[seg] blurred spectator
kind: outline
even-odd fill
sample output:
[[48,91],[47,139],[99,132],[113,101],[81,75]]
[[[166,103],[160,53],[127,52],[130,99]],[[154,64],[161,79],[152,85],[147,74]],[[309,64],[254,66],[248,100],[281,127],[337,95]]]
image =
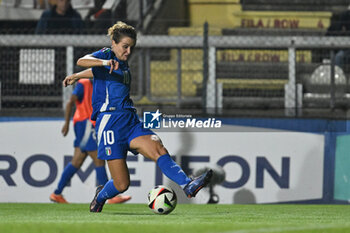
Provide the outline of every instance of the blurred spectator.
[[102,8],[106,0],[94,0],[94,8],[91,8],[87,14],[85,18],[86,25],[88,25],[89,31],[92,33],[105,33],[106,29],[107,29],[112,25],[111,20],[112,14],[110,9],[104,9]]
[[76,34],[81,33],[84,28],[84,23],[81,18],[81,15],[75,10],[72,7],[70,0],[56,0],[56,4],[50,10],[45,10],[41,16],[40,20],[38,22],[35,32],[37,34],[72,34],[72,33]]
[[[333,36],[350,36],[350,5],[349,5],[348,9],[342,12],[338,15],[333,16],[330,27],[329,27],[326,35]],[[347,67],[346,66],[350,61],[350,48],[346,48],[348,49],[341,50],[336,53],[335,58],[335,65],[337,65],[343,69]]]
[[94,0],[94,8],[90,9],[85,18],[85,22],[90,33],[104,34],[109,27],[113,25],[117,21],[125,21],[126,17],[126,1],[124,0],[117,1],[109,0]]

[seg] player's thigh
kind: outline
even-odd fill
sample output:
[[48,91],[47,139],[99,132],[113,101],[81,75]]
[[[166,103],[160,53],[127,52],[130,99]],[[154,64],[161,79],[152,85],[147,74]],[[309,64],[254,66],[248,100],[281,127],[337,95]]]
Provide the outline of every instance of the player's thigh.
[[87,153],[81,151],[79,147],[75,147],[74,150],[74,154],[71,162],[74,167],[78,168],[82,165],[85,160],[87,156]]
[[160,139],[157,135],[145,135],[134,138],[130,143],[130,148],[137,151],[146,157],[154,161],[158,161],[157,160],[160,156],[168,153],[166,149],[163,145]]
[[130,184],[130,178],[129,171],[127,166],[126,159],[114,159],[112,160],[107,160],[107,162],[111,176],[114,181],[114,184],[117,189],[117,190],[121,192],[127,190]]

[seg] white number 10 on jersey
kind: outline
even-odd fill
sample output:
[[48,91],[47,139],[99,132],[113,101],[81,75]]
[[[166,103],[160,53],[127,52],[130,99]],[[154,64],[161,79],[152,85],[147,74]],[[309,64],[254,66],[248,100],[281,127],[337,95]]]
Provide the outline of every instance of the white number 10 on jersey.
[[103,131],[103,135],[104,145],[108,145],[107,144],[109,145],[114,144],[115,140],[114,142],[114,132],[111,130],[107,130],[109,131]]

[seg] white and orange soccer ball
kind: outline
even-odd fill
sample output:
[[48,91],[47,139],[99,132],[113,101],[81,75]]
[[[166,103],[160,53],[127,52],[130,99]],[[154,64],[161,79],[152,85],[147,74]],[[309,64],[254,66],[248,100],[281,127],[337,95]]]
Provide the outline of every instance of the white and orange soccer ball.
[[176,206],[177,202],[177,197],[174,191],[170,188],[166,186],[162,185],[161,186],[157,186],[155,187],[149,192],[148,197],[148,205],[149,207],[154,213],[159,214],[168,214],[174,210]]

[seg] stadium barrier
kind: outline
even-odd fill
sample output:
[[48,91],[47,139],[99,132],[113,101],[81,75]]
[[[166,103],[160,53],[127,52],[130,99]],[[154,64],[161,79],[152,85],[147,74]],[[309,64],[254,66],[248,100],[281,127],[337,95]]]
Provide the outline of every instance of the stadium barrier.
[[[350,42],[343,37],[303,36],[286,36],[282,37],[268,36],[208,36],[208,49],[203,52],[203,36],[151,36],[139,35],[138,43],[133,56],[130,60],[134,78],[132,92],[136,105],[140,104],[155,105],[161,104],[180,107],[189,106],[193,109],[197,108],[218,109],[218,105],[222,106],[219,112],[225,112],[232,113],[233,108],[260,109],[272,109],[288,110],[286,114],[296,115],[298,108],[305,112],[310,109],[320,108],[327,111],[348,106],[348,90],[346,80],[339,84],[334,82],[337,73],[331,71],[325,76],[316,76],[310,82],[313,72],[320,66],[333,67],[335,50],[350,48]],[[79,70],[74,64],[78,57],[109,45],[109,39],[105,36],[81,35],[68,36],[60,35],[45,36],[29,35],[3,35],[0,39],[0,47],[9,49],[2,49],[2,57],[1,64],[4,68],[1,74],[2,86],[2,109],[11,108],[31,109],[46,108],[62,109],[71,90],[62,88],[61,81],[66,75]],[[47,56],[45,51],[54,51],[54,63],[49,59],[36,60],[29,57],[28,51],[34,56]],[[35,74],[37,67],[54,73],[54,79],[48,83],[40,78],[48,78],[47,73]],[[272,79],[286,84],[278,89],[269,88]],[[239,88],[244,79],[248,87],[256,79],[256,88]],[[202,79],[205,74],[204,61],[208,62],[208,79]],[[222,86],[224,90],[218,90],[218,81],[231,84]],[[322,62],[325,58],[332,59],[328,65]],[[203,107],[203,92],[208,99]],[[280,54],[278,58],[266,58],[274,54]],[[31,78],[29,74],[34,72],[33,80],[21,81]],[[240,59],[235,59],[235,52],[239,52]],[[233,54],[234,59],[225,59]],[[223,96],[218,96],[217,92],[221,92]],[[344,74],[348,72],[345,67]],[[218,99],[222,100],[221,104]]]

